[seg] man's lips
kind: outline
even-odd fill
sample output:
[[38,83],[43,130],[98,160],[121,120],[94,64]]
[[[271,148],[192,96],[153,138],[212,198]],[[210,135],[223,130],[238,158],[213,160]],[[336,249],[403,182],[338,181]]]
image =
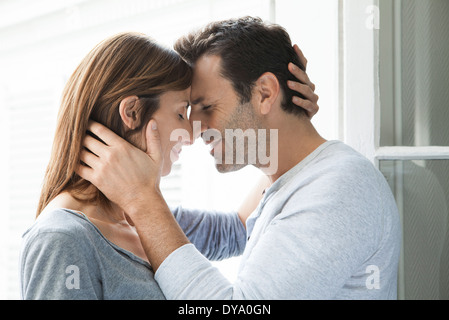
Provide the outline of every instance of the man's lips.
[[182,148],[178,148],[180,149],[174,149],[173,151],[177,154],[179,155],[182,151]]
[[205,142],[206,144],[209,148],[210,152],[213,152],[216,147],[221,143],[222,139],[217,139],[219,140],[214,140],[209,142]]

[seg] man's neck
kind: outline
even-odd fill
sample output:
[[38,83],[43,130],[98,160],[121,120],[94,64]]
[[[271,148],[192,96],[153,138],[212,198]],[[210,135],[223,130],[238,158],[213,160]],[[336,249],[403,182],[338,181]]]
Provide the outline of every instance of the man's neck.
[[277,169],[274,173],[270,172],[266,174],[273,183],[283,175],[303,160],[321,145],[327,141],[320,136],[312,124],[309,119],[303,118],[302,119],[291,116],[284,119],[280,119],[279,123],[273,123],[270,127],[278,129],[278,150]]

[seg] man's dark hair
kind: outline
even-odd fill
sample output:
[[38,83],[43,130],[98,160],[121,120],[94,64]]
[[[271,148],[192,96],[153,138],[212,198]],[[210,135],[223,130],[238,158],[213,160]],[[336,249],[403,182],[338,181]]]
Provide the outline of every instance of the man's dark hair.
[[188,63],[193,66],[199,58],[205,55],[217,55],[221,57],[221,75],[232,82],[233,86],[240,98],[242,103],[250,102],[253,87],[257,79],[265,72],[271,72],[277,77],[284,96],[282,107],[284,111],[300,116],[305,114],[305,110],[293,104],[292,99],[294,95],[305,98],[298,93],[291,90],[287,84],[287,80],[299,81],[288,71],[288,63],[292,62],[303,70],[305,70],[293,48],[291,40],[285,29],[278,25],[265,23],[260,18],[250,17],[220,21],[211,23],[199,30],[191,33],[181,38],[175,43],[174,48],[183,58]]

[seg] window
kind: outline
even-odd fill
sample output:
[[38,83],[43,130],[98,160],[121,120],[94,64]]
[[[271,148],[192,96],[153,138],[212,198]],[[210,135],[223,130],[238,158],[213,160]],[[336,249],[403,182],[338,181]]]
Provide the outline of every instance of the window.
[[446,32],[449,26],[449,3],[444,0],[421,1],[417,0],[364,0],[360,1],[340,1],[342,37],[344,41],[339,43],[342,53],[341,76],[344,80],[341,85],[344,115],[343,120],[344,140],[372,160],[385,175],[394,193],[401,216],[403,232],[403,245],[400,259],[398,291],[399,299],[448,299],[449,289],[447,280],[448,260],[448,222],[449,178],[448,169],[449,157],[448,104],[449,62],[448,58],[449,46]]
[[401,213],[403,233],[403,244],[400,270],[399,289],[400,297],[404,299],[449,299],[449,238],[448,199],[449,195],[447,185],[449,166],[449,160],[380,160],[380,168],[386,177],[395,195]]
[[[98,42],[115,33],[125,31],[138,31],[146,33],[169,46],[183,33],[210,21],[247,15],[256,16],[282,24],[303,50],[309,61],[309,75],[317,85],[321,109],[314,121],[319,131],[328,139],[339,139],[337,76],[338,53],[337,46],[337,2],[333,0],[310,1],[306,0],[277,1],[271,0],[130,0],[71,0],[67,1],[47,0],[38,1],[26,0],[20,1],[6,0],[0,2],[0,107],[2,114],[0,121],[0,148],[2,152],[0,159],[0,197],[2,222],[0,226],[0,299],[19,299],[18,260],[22,234],[33,222],[42,180],[50,152],[61,92],[67,80],[82,58]],[[236,209],[260,173],[252,167],[234,173],[223,175],[216,172],[212,159],[199,140],[193,146],[184,149],[180,161],[174,166],[171,175],[163,179],[161,187],[169,204],[230,211]],[[218,264],[225,274],[231,278],[235,275],[236,260]]]
[[[449,232],[448,218],[449,184],[449,125],[447,127],[449,95],[447,89],[449,82],[449,47],[446,31],[449,27],[449,2],[442,0],[421,1],[411,0],[398,0],[390,2],[381,2],[381,10],[385,13],[383,20],[385,28],[380,32],[380,49],[387,59],[381,62],[381,112],[382,116],[380,141],[381,147],[378,155],[381,170],[386,174],[396,197],[403,224],[403,247],[401,260],[399,293],[401,298],[410,299],[447,299],[449,295],[449,287],[447,271],[449,267],[449,244],[447,240]],[[392,86],[387,85],[384,79],[390,79]]]

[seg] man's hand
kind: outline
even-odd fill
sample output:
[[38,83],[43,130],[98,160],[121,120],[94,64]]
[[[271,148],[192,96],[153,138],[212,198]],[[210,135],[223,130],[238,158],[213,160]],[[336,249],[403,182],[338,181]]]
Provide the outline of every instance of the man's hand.
[[[304,108],[307,112],[310,119],[318,112],[319,108],[317,103],[319,98],[315,93],[315,86],[310,80],[306,72],[303,71],[297,66],[292,63],[290,63],[288,67],[290,71],[300,82],[288,81],[289,88],[301,94],[306,98],[305,100],[295,96],[293,98],[293,103],[300,107]],[[299,47],[295,43],[294,49],[301,63],[307,68],[307,61]]]
[[87,165],[79,165],[77,172],[80,176],[95,185],[110,200],[118,205],[126,212],[142,199],[146,197],[152,192],[159,192],[159,185],[163,158],[161,154],[161,145],[156,122],[151,120],[146,131],[147,149],[147,153],[136,148],[104,126],[98,123],[92,121],[89,123],[88,130],[101,139],[103,143],[87,134],[82,144],[87,150],[83,150],[81,154],[81,160]]

